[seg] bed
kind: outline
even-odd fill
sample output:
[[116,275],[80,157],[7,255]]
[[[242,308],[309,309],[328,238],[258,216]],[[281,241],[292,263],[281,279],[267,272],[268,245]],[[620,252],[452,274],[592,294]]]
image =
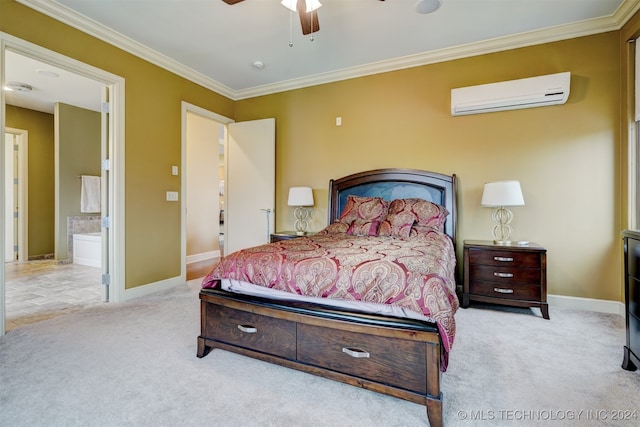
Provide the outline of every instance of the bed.
[[[454,314],[458,307],[455,278],[456,206],[456,177],[431,172],[406,169],[378,169],[331,180],[329,184],[329,226],[317,234],[246,249],[224,257],[219,264],[204,280],[199,296],[201,303],[201,333],[197,340],[197,357],[205,357],[213,347],[223,349],[425,405],[430,426],[442,426],[441,375],[446,369],[455,334]],[[425,225],[417,214],[410,222],[405,215],[407,210],[418,213],[424,205],[437,212]],[[384,200],[385,213],[377,215],[379,200]]]

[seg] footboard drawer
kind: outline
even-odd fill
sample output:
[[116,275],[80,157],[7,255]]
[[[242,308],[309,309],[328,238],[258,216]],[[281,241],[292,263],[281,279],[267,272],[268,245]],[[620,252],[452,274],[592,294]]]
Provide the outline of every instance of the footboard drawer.
[[301,362],[385,384],[424,394],[427,392],[426,352],[425,343],[417,341],[412,341],[389,337],[370,335],[320,327],[306,324],[298,324],[298,360]]
[[470,285],[471,292],[475,295],[479,295],[509,299],[539,301],[541,297],[541,287],[536,285],[525,285],[504,283],[500,283],[480,281],[475,281],[471,287]]
[[206,304],[207,313],[204,336],[206,338],[270,354],[291,359],[296,359],[296,323],[292,322],[213,304]]

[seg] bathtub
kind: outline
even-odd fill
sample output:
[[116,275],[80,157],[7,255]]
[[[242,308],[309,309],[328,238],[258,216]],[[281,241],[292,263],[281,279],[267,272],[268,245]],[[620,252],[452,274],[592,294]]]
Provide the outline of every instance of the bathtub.
[[102,257],[102,251],[101,232],[96,232],[94,233],[87,233],[73,234],[73,263],[96,267],[101,267]]

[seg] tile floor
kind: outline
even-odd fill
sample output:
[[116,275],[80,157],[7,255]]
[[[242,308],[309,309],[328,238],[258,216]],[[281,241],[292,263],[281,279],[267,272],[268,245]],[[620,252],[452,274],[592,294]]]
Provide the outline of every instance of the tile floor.
[[[91,267],[75,264],[58,264],[52,260],[45,260],[22,263],[5,263],[6,277],[6,331],[10,330],[20,326],[44,320],[97,304],[103,304],[102,300],[101,273],[100,268]],[[187,280],[203,277],[216,265],[220,258],[215,258],[187,265]]]
[[51,318],[93,305],[102,304],[101,269],[75,264],[58,264],[51,260],[20,263],[6,263],[6,290],[5,299],[6,329],[10,330],[20,326]]

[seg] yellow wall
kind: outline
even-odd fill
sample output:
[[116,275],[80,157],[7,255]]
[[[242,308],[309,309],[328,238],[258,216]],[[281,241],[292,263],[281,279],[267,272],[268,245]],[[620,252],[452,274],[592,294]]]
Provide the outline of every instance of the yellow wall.
[[165,191],[180,191],[180,177],[171,176],[171,165],[180,165],[181,151],[181,102],[185,101],[227,117],[233,118],[234,102],[229,99],[50,18],[11,0],[1,0],[0,5],[0,31],[60,53],[125,78],[125,172],[126,180],[125,197],[126,237],[125,288],[130,288],[179,276],[181,271],[180,242],[180,203],[165,202]]
[[[56,103],[55,108],[55,129],[57,144],[57,185],[56,192],[57,198],[55,232],[57,237],[55,241],[55,260],[70,260],[69,245],[68,217],[84,215],[81,211],[81,175],[101,176],[101,113],[61,103]],[[91,213],[96,216],[100,213]]]
[[28,257],[40,257],[54,254],[54,164],[53,160],[54,152],[54,115],[12,106],[6,106],[6,126],[28,131],[28,226]]
[[[326,222],[327,180],[371,168],[398,167],[426,169],[460,176],[459,233],[460,239],[491,239],[489,211],[478,206],[484,181],[515,178],[521,181],[527,206],[514,208],[514,238],[534,241],[548,248],[549,293],[621,301],[621,255],[620,251],[621,209],[621,82],[620,31],[436,64],[234,102],[9,0],[0,2],[0,30],[124,77],[126,84],[126,288],[178,276],[180,269],[180,206],[163,201],[165,190],[179,190],[179,179],[170,175],[170,165],[180,164],[180,101],[185,101],[237,120],[276,117],[276,207],[278,229],[291,229],[294,220],[285,200],[290,185],[311,185],[316,193],[313,228],[320,229]],[[572,72],[571,96],[567,105],[458,117],[449,116],[450,88],[559,72]],[[343,117],[343,126],[335,127],[335,116]]]
[[[483,183],[491,180],[518,179],[522,185],[526,206],[514,208],[513,238],[535,241],[548,249],[548,293],[621,301],[620,207],[619,156],[620,64],[617,31],[603,34],[414,68],[276,94],[237,102],[236,121],[275,116],[277,124],[276,229],[291,229],[293,221],[291,209],[286,206],[287,188],[296,185],[312,185],[316,198],[313,226],[317,230],[326,224],[327,186],[329,179],[368,169],[394,167],[425,169],[447,174],[456,173],[459,178],[459,235],[461,239],[492,239],[490,211],[479,206]],[[450,88],[460,87],[558,72],[572,72],[571,94],[566,105],[455,117],[450,115]],[[335,116],[342,116],[342,127],[335,126]]]

